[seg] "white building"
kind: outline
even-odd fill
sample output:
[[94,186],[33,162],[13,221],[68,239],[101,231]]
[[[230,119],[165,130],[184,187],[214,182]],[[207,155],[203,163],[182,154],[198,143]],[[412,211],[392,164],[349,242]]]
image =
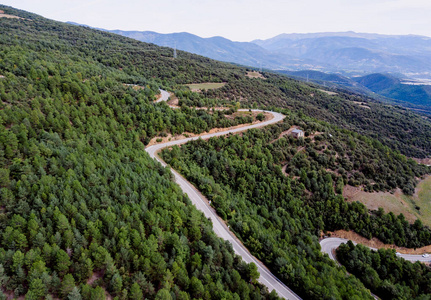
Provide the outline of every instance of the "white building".
[[298,129],[294,129],[292,132],[292,136],[295,138],[304,138],[304,132],[302,130]]

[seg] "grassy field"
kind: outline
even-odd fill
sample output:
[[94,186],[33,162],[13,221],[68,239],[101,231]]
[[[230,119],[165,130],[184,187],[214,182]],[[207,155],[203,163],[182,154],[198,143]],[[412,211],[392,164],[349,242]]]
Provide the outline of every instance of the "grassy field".
[[403,213],[407,220],[413,222],[418,218],[426,225],[431,226],[431,176],[428,176],[427,178],[421,181],[417,187],[414,196],[405,196],[399,189],[394,193],[387,192],[369,193],[362,191],[360,191],[355,194],[348,197],[348,201],[358,201],[364,204],[370,209],[374,210],[382,207],[387,212],[392,212],[395,214]]
[[266,79],[260,72],[254,71],[251,71],[247,72],[246,76],[250,78],[255,78]]
[[186,84],[190,89],[194,91],[197,90],[206,90],[215,89],[223,87],[227,83],[198,83],[196,84]]
[[429,226],[431,226],[431,176],[430,176],[420,184],[417,194],[417,198],[415,199],[416,205],[420,207],[420,213],[421,219],[423,223]]

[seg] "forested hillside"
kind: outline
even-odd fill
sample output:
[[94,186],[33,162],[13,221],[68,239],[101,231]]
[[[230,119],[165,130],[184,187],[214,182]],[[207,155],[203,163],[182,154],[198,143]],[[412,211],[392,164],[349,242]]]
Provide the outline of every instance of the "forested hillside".
[[[163,157],[174,169],[178,170],[201,191],[208,197],[220,216],[227,221],[237,235],[257,258],[261,259],[280,278],[293,285],[306,298],[329,298],[331,293],[335,298],[343,298],[354,291],[331,290],[332,282],[325,281],[328,277],[342,285],[349,285],[343,273],[339,273],[330,266],[332,262],[321,254],[318,242],[321,232],[343,229],[352,230],[368,238],[377,237],[384,242],[412,248],[428,245],[431,237],[431,230],[420,223],[409,224],[402,215],[386,214],[381,210],[369,213],[363,204],[346,202],[341,195],[345,183],[364,184],[367,189],[386,189],[404,182],[404,189],[407,193],[413,186],[408,182],[428,171],[427,167],[418,165],[412,161],[407,162],[398,154],[383,146],[348,132],[336,130],[327,124],[284,111],[288,116],[283,123],[263,130],[250,130],[240,136],[213,138],[206,142],[201,140],[163,151]],[[315,137],[298,140],[291,137],[278,137],[290,124],[298,124]],[[391,174],[388,178],[380,177],[384,174]]]
[[378,251],[373,251],[361,245],[354,246],[350,241],[346,244],[342,244],[337,250],[337,257],[342,264],[345,265],[347,270],[360,278],[364,283],[368,287],[377,295],[383,299],[430,299],[431,289],[431,272],[430,268],[418,262],[413,264],[403,259],[396,256],[395,250],[391,249],[381,249]]
[[[344,184],[361,185],[370,191],[390,190],[398,187],[411,194],[418,179],[431,171],[402,155],[425,157],[431,153],[431,124],[429,120],[402,109],[383,105],[349,94],[329,95],[314,88],[275,74],[265,73],[266,80],[245,77],[247,69],[182,52],[177,60],[172,58],[172,50],[107,33],[53,21],[1,5],[0,9],[21,19],[0,19],[0,281],[2,294],[33,299],[54,297],[74,299],[104,299],[106,295],[125,299],[278,299],[257,281],[256,265],[246,264],[234,254],[230,244],[216,237],[209,222],[191,203],[172,180],[170,171],[149,158],[144,149],[152,138],[169,134],[200,133],[214,127],[226,127],[250,121],[233,113],[190,109],[185,106],[216,106],[220,104],[247,107],[265,106],[279,110],[288,116],[283,123],[264,130],[255,130],[235,136],[191,143],[164,153],[165,159],[197,185],[248,248],[288,285],[307,299],[366,299],[372,297],[362,283],[320,253],[318,241],[321,231],[343,228],[352,229],[367,237],[376,236],[387,242],[416,248],[429,242],[431,233],[427,227],[409,224],[402,216],[369,212],[360,203],[347,204],[339,194]],[[161,86],[177,94],[182,108],[174,110],[164,103],[154,103]],[[224,87],[199,93],[190,92],[183,83],[210,82],[227,82]],[[293,125],[303,128],[308,138],[297,141],[279,134]]]
[[[13,13],[32,20],[17,20],[1,19],[0,77],[0,181],[1,191],[0,279],[3,293],[40,300],[46,296],[74,299],[105,299],[105,291],[121,299],[172,299],[211,298],[241,299],[278,298],[256,282],[255,266],[245,264],[234,254],[230,245],[216,237],[209,223],[172,181],[170,172],[149,158],[143,148],[151,137],[164,133],[201,132],[209,127],[238,124],[235,119],[227,119],[223,115],[191,110],[171,110],[165,103],[153,104],[160,82],[135,70],[129,56],[135,50],[131,46],[96,32],[54,22],[29,14],[5,8],[6,12]],[[98,48],[112,40],[116,48],[127,47],[131,52],[105,54]],[[153,47],[153,57],[162,57],[164,50]],[[152,72],[151,67],[140,64],[140,68]],[[152,46],[142,45],[142,53],[148,50]],[[141,89],[125,84],[139,84]]]
[[[25,29],[15,26],[8,29],[8,38],[2,42],[6,44],[39,41],[30,45],[35,51],[39,49],[59,51],[59,46],[53,46],[54,41],[60,44],[62,53],[68,53],[101,63],[112,68],[121,69],[120,76],[128,75],[133,77],[124,79],[128,83],[140,82],[136,75],[143,76],[165,86],[196,82],[228,82],[226,86],[218,90],[208,91],[208,97],[226,98],[235,102],[240,101],[246,105],[252,104],[293,108],[314,117],[380,140],[384,144],[408,156],[422,158],[428,156],[431,151],[431,124],[429,120],[400,107],[387,106],[372,102],[373,100],[346,93],[335,95],[329,95],[318,91],[318,89],[280,75],[267,73],[268,80],[253,80],[244,76],[246,69],[184,52],[178,51],[178,60],[172,60],[172,49],[139,42],[131,39],[112,34],[51,21],[20,11],[20,16],[31,19],[36,18],[40,24],[25,25]],[[358,106],[354,101],[370,103],[370,111]],[[43,23],[49,26],[49,31],[40,30]]]
[[425,110],[429,111],[431,106],[431,86],[427,85],[418,85],[406,84],[400,79],[387,74],[371,74],[364,76],[355,78],[355,81],[375,92],[379,94],[387,97],[404,101],[410,104],[422,106]]
[[412,157],[428,157],[431,152],[431,123],[429,117],[421,116],[406,109],[389,105],[383,105],[375,100],[347,92],[335,94],[324,93],[319,86],[312,86],[277,75],[269,73],[265,73],[267,80],[252,81],[246,80],[239,80],[229,83],[224,87],[218,90],[208,91],[208,97],[228,98],[232,100],[242,100],[250,105],[254,103],[268,107],[286,107],[291,109],[341,127],[378,140],[385,145],[397,150],[403,154]]

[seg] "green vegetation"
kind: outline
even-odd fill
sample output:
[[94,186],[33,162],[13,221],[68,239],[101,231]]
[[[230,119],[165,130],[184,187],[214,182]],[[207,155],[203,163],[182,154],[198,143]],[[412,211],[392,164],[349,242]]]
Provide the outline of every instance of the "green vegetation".
[[234,106],[232,101],[206,97],[206,92],[200,93],[190,91],[186,90],[177,90],[175,94],[179,101],[179,106],[196,107],[221,107]]
[[381,249],[377,251],[373,251],[368,248],[361,245],[356,246],[350,241],[346,244],[342,244],[336,251],[338,260],[346,267],[347,271],[355,275],[362,280],[366,286],[382,299],[431,299],[431,270],[426,266],[418,262],[414,264],[396,256],[395,250],[391,249]]
[[417,185],[417,192],[412,195],[408,195],[397,192],[373,193],[364,192],[362,191],[354,195],[350,200],[353,201],[358,201],[362,203],[370,209],[376,209],[381,206],[385,211],[389,212],[390,211],[396,214],[403,213],[408,221],[413,222],[417,219],[420,219],[424,225],[431,226],[431,176],[429,176]]
[[[345,184],[362,185],[369,191],[385,191],[398,187],[411,194],[417,179],[431,170],[412,161],[401,154],[423,157],[431,152],[431,122],[399,108],[387,107],[361,98],[372,110],[365,110],[352,103],[358,96],[341,93],[331,96],[282,76],[265,73],[266,80],[245,77],[246,69],[186,53],[172,60],[172,50],[143,43],[108,33],[48,20],[32,14],[0,6],[6,12],[26,19],[0,19],[0,80],[0,280],[3,290],[30,299],[41,299],[45,297],[103,299],[105,291],[119,299],[278,299],[258,282],[254,266],[245,264],[234,254],[230,244],[216,237],[208,220],[192,206],[188,199],[173,182],[169,170],[149,158],[143,147],[154,137],[187,132],[200,133],[214,127],[225,127],[251,121],[250,116],[240,114],[232,116],[236,108],[264,106],[284,111],[288,116],[284,123],[261,130],[253,130],[241,135],[195,142],[163,152],[164,158],[210,198],[214,206],[248,248],[290,287],[308,299],[371,299],[367,289],[353,276],[346,276],[345,271],[320,253],[318,238],[322,230],[352,229],[367,237],[376,236],[389,243],[417,247],[429,242],[431,235],[429,228],[410,224],[403,217],[381,212],[369,213],[362,204],[347,204],[339,193]],[[172,110],[164,103],[153,103],[160,86],[174,92],[180,100],[181,110]],[[191,82],[204,83],[210,81],[228,83],[222,87],[197,93],[190,92],[183,85]],[[297,125],[306,131],[306,139],[277,138],[292,125]],[[217,106],[221,104],[233,107],[228,111],[194,110],[187,106]],[[280,170],[285,164],[288,177]]]
[[[306,84],[278,75],[270,73],[263,73],[267,80],[238,77],[233,80],[229,80],[226,86],[220,89],[207,91],[205,95],[210,98],[229,99],[233,102],[240,101],[243,106],[250,107],[255,106],[287,108],[335,125],[340,127],[377,140],[386,146],[410,157],[428,157],[431,152],[431,124],[429,119],[416,114],[407,109],[382,104],[372,99],[345,92],[340,91],[335,95],[329,95],[318,90],[320,87]],[[355,104],[354,100],[365,103],[372,109],[365,109]]]
[[[375,236],[386,242],[409,247],[417,247],[428,244],[431,232],[428,228],[411,226],[402,215],[384,214],[380,211],[370,214],[361,203],[349,204],[339,195],[345,183],[358,181],[362,184],[369,180],[374,181],[373,188],[386,188],[387,178],[381,178],[381,173],[364,172],[369,161],[360,157],[374,157],[376,164],[384,168],[391,166],[396,160],[399,166],[388,169],[383,173],[395,179],[394,184],[400,183],[397,178],[404,178],[407,182],[426,172],[426,167],[417,165],[414,161],[400,160],[401,156],[378,143],[374,146],[373,141],[304,117],[300,118],[295,114],[289,114],[284,123],[261,130],[250,130],[242,135],[194,141],[162,152],[164,160],[181,173],[209,198],[220,216],[227,220],[237,235],[254,255],[263,261],[280,278],[296,288],[306,298],[341,298],[356,295],[359,291],[352,289],[333,291],[327,283],[329,278],[342,286],[349,285],[344,276],[331,266],[331,261],[323,257],[317,244],[320,231],[342,229],[353,230],[368,238]],[[290,137],[276,140],[282,131],[298,122],[308,135],[317,131],[324,133],[313,137],[297,140]],[[288,177],[281,172],[281,165],[287,162]],[[342,167],[350,166],[346,172]]]
[[[6,77],[0,79],[0,280],[3,291],[12,292],[16,298],[24,294],[27,299],[44,299],[46,295],[72,299],[105,299],[105,290],[116,299],[189,299],[193,298],[218,299],[278,299],[256,282],[257,272],[235,255],[230,244],[216,237],[208,220],[195,208],[172,180],[170,172],[148,157],[144,150],[144,144],[155,135],[188,131],[198,133],[212,127],[230,126],[249,119],[244,117],[234,120],[226,119],[223,114],[188,109],[172,110],[164,103],[153,104],[159,85],[151,76],[145,77],[135,69],[132,56],[133,44],[103,33],[46,20],[37,16],[1,7],[7,12],[20,15],[33,21],[1,19],[0,73]],[[129,49],[131,53],[118,51],[111,55],[104,54],[105,47],[121,47]],[[123,83],[137,83],[146,89],[136,89]]]
[[361,77],[355,78],[356,81],[368,88],[372,91],[386,97],[404,101],[403,105],[415,107],[421,107],[429,113],[431,108],[431,86],[425,85],[418,85],[402,84],[400,79],[387,74],[381,74],[377,73],[375,74],[371,74]]

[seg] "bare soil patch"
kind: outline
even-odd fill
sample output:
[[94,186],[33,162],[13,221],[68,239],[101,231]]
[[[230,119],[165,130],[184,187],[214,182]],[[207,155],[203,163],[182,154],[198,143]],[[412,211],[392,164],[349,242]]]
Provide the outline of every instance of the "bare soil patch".
[[318,89],[319,91],[325,93],[329,95],[337,95],[338,93],[325,90],[321,89]]
[[125,86],[130,86],[135,90],[145,89],[145,86],[141,86],[134,84],[122,84]]
[[[261,112],[251,111],[238,111],[230,115],[224,115],[225,118],[233,120],[234,118],[242,116],[242,117],[247,116],[252,116],[254,121],[256,118]],[[272,116],[270,113],[264,112],[263,111],[264,118],[265,116],[264,121],[268,120],[272,118]],[[228,108],[221,108],[222,110],[226,110]],[[216,110],[218,110],[218,108],[213,108]]]
[[176,107],[180,107],[178,106],[179,104],[179,99],[172,93],[170,93],[170,96],[168,101],[167,102],[168,105],[171,106]]
[[282,173],[287,177],[290,175],[286,172],[287,166],[287,164],[285,164],[282,168]]
[[289,136],[292,132],[295,129],[299,129],[299,126],[294,125],[292,126],[288,129],[289,130],[284,131],[280,134],[278,138],[270,142],[272,143],[276,142],[276,141],[285,136]]
[[343,197],[346,198],[351,199],[356,196],[356,195],[362,191],[362,187],[355,187],[350,185],[346,185],[343,190]]
[[317,131],[313,133],[308,136],[308,138],[312,139],[313,141],[315,137],[315,136],[323,134],[323,132],[317,132]]
[[91,286],[95,281],[101,278],[103,278],[104,274],[104,272],[100,271],[96,271],[98,272],[93,272],[92,276],[87,280],[87,284]]
[[358,105],[358,106],[366,109],[370,109],[372,108],[366,105],[364,104],[366,103],[356,101],[352,101],[353,103]]
[[431,166],[431,158],[426,158],[422,159],[416,158],[411,158],[414,160],[418,163],[421,164],[423,164]]
[[6,14],[5,14],[3,10],[0,10],[0,18],[18,19],[24,19],[22,18],[17,16]]
[[431,253],[431,245],[420,248],[412,249],[411,248],[399,247],[392,244],[386,244],[376,238],[369,240],[365,238],[353,231],[338,230],[331,233],[331,237],[336,237],[348,239],[361,244],[368,246],[368,247],[380,249],[381,248],[390,249],[394,249],[398,252],[404,254],[413,254],[420,255],[426,253]]
[[405,217],[409,222],[413,223],[417,218],[417,214],[414,213],[414,208],[412,204],[403,199],[403,194],[401,190],[397,189],[394,193],[388,192],[375,192],[371,193],[363,191],[361,187],[354,187],[349,185],[345,185],[343,192],[343,196],[350,202],[358,201],[365,205],[369,210],[378,210],[379,207],[382,207],[386,213],[391,212],[397,215],[403,213]]
[[199,92],[203,90],[217,89],[222,87],[226,85],[227,84],[226,82],[220,83],[213,83],[210,82],[206,83],[199,83],[189,84],[185,84],[185,86],[187,86],[192,90],[190,91]]
[[251,78],[255,78],[264,79],[265,81],[266,77],[263,76],[260,72],[254,71],[249,71],[246,73],[246,77]]

